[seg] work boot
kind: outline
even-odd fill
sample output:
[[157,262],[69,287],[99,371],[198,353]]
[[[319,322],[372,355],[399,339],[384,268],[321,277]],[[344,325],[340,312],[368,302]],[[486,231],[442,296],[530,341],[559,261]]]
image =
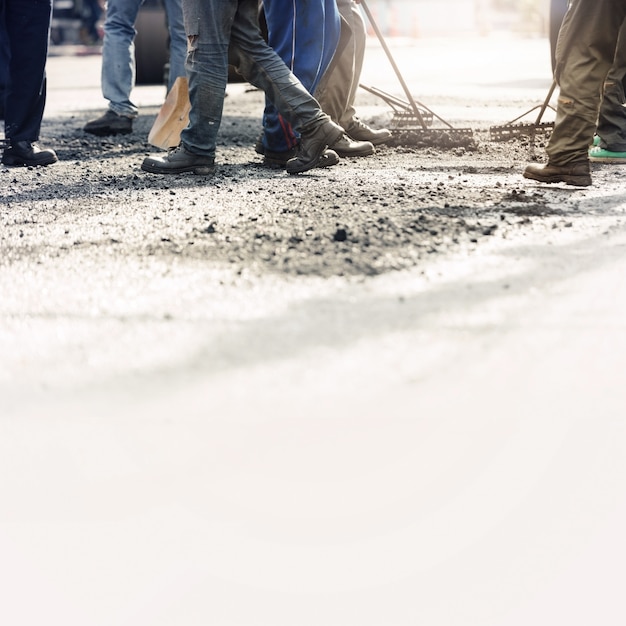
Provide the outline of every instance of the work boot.
[[563,182],[569,185],[580,186],[588,186],[592,183],[591,179],[589,161],[581,161],[572,164],[561,166],[553,165],[549,163],[543,166],[537,165],[528,165],[523,173],[524,178],[536,180],[545,183],[554,183]]
[[372,143],[368,141],[356,141],[352,139],[346,134],[344,133],[340,139],[331,146],[332,150],[336,152],[339,157],[359,157],[374,155],[375,149]]
[[105,136],[121,134],[128,134],[132,132],[133,119],[129,117],[120,115],[109,109],[100,117],[87,123],[83,129],[86,132],[98,136]]
[[293,148],[285,151],[273,151],[261,145],[261,151],[256,150],[259,154],[263,155],[263,164],[269,167],[278,168],[284,168],[289,160],[293,158],[297,155],[297,148]]
[[[262,132],[255,144],[255,151],[264,157],[263,161],[263,165],[272,168],[281,169],[285,168],[287,161],[293,158],[297,155],[297,147],[286,151],[272,151],[265,147],[263,143],[263,134]],[[340,161],[337,153],[332,150],[326,150],[320,159],[317,167],[322,168],[336,165]]]
[[[266,148],[261,144],[257,143],[255,147],[255,151],[264,156],[263,165],[271,168],[280,169],[284,169],[288,161],[297,155],[297,148],[285,151],[275,152]],[[340,161],[337,153],[332,150],[326,150],[318,162],[317,167],[322,168],[336,165]]]
[[286,171],[291,174],[302,173],[318,166],[329,145],[332,145],[343,136],[343,129],[332,121],[329,120],[324,122],[314,130],[301,132],[300,143],[297,156],[289,160],[286,165]]
[[367,141],[374,145],[379,145],[384,143],[390,139],[392,135],[388,129],[374,129],[369,126],[356,117],[354,117],[350,125],[346,129],[346,134],[354,140],[359,141]]
[[602,148],[600,145],[596,145],[588,150],[589,161],[613,164],[626,164],[626,151],[613,151]]
[[10,147],[4,150],[2,158],[2,164],[10,166],[45,166],[59,161],[56,154],[52,149],[41,149],[36,143],[27,141],[11,142]]
[[213,157],[197,155],[187,151],[182,144],[171,150],[165,156],[158,156],[146,157],[141,165],[141,169],[147,172],[159,174],[176,174],[188,172],[192,172],[198,175],[208,175],[213,174],[215,169]]

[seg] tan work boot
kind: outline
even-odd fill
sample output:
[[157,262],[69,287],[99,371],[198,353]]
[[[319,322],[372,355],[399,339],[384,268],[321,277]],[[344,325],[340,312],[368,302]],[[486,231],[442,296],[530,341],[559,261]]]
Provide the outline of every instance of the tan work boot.
[[579,162],[561,166],[553,165],[549,163],[545,165],[528,165],[523,173],[524,178],[536,180],[545,183],[554,183],[563,182],[569,185],[580,186],[588,186],[592,184],[589,161],[581,161]]

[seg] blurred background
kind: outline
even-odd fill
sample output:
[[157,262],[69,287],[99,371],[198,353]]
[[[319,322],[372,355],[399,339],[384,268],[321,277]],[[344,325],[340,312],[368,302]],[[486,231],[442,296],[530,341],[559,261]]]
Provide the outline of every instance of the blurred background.
[[[384,36],[416,39],[454,37],[485,37],[507,35],[529,38],[549,37],[551,5],[564,4],[566,0],[367,0],[368,6]],[[102,40],[102,29],[106,8],[105,0],[54,0],[51,40],[51,54],[98,54]],[[165,13],[161,0],[145,0],[138,19],[136,40],[137,84],[154,84],[163,82],[163,69],[167,62],[168,35],[165,20]]]
[[416,38],[466,35],[471,36],[485,36],[502,31],[530,37],[544,37],[548,35],[550,0],[366,0],[382,32],[388,36],[399,36]]
[[[423,37],[437,37],[447,35],[475,35],[486,36],[494,32],[507,31],[526,36],[547,36],[548,30],[550,0],[368,0],[368,5],[377,20],[382,31],[386,36]],[[95,24],[101,36],[101,27],[104,16],[105,0],[54,0],[53,45],[72,43],[98,44],[90,25]],[[141,11],[162,10],[161,0],[146,0]]]

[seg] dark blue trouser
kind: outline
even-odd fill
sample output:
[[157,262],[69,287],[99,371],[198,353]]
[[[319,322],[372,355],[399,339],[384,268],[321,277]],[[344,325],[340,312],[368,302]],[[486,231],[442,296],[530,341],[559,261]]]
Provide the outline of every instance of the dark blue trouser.
[[7,82],[5,94],[5,136],[13,142],[22,141],[34,142],[38,140],[44,110],[46,95],[45,67],[47,58],[49,34],[52,9],[52,0],[0,0],[0,36],[2,40],[0,47],[8,43],[9,60]]
[[3,20],[0,17],[0,119],[4,119],[5,99],[5,94],[8,82],[8,78],[9,60],[10,58],[8,41],[4,26]]
[[[335,0],[264,0],[264,8],[268,31],[269,44],[277,53],[309,92],[313,94],[332,59],[339,40],[341,25],[339,12]],[[263,119],[264,133],[263,142],[266,148],[278,152],[286,151],[296,146],[297,138],[290,124],[281,116],[272,103],[267,101]]]

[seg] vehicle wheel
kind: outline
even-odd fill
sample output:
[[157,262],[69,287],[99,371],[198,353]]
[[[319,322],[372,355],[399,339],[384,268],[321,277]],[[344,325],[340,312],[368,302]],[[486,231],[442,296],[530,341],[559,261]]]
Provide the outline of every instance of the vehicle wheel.
[[139,11],[136,23],[137,34],[135,38],[136,84],[165,84],[165,68],[169,58],[169,35],[167,27],[165,10],[161,7],[144,7]]

